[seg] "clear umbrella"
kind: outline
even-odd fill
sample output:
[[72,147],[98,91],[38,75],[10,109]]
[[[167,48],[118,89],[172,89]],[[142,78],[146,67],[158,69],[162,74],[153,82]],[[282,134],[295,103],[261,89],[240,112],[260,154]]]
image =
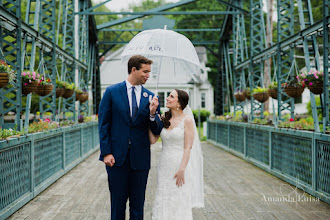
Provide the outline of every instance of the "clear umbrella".
[[195,48],[189,39],[183,35],[171,30],[166,30],[166,26],[165,29],[156,29],[143,31],[136,35],[129,43],[121,54],[122,63],[125,68],[130,57],[134,55],[142,55],[154,61],[153,68],[154,74],[157,74],[156,95],[157,93],[160,76],[167,77],[182,75],[193,76],[199,73],[201,65]]

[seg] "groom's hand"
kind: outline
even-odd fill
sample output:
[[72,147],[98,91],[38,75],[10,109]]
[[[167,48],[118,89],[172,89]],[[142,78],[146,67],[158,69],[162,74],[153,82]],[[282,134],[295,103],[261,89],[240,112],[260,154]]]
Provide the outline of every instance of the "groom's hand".
[[150,103],[150,107],[149,105],[150,110],[150,114],[155,115],[157,108],[159,104],[158,99],[156,96],[154,96]]
[[106,165],[112,167],[115,163],[115,159],[113,155],[111,154],[107,154],[109,155],[104,156],[104,160],[103,160]]

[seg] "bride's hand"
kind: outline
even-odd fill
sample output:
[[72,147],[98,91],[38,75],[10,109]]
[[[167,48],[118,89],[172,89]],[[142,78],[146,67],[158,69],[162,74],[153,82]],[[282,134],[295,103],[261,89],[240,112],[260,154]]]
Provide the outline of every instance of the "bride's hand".
[[179,187],[183,185],[184,183],[185,185],[184,172],[185,171],[179,170],[174,176],[175,179],[176,177],[176,185]]

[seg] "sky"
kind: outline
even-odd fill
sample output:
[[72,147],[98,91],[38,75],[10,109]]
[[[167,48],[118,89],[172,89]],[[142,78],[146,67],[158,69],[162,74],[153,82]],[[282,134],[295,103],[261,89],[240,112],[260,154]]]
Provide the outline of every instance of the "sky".
[[[111,0],[110,2],[105,5],[112,11],[121,11],[121,9],[128,9],[129,4],[134,4],[138,5],[143,0]],[[177,2],[181,0],[179,0],[166,0],[166,2]],[[103,0],[93,0],[93,2],[97,2],[100,3],[105,1]]]
[[[105,5],[112,11],[117,12],[115,11],[127,10],[129,5],[130,4],[134,4],[138,5],[143,0],[112,0]],[[164,0],[169,3],[179,2],[181,0]],[[266,11],[266,0],[263,0],[263,10]],[[93,0],[93,2],[98,3],[104,2],[104,0]],[[276,20],[277,18],[276,14],[276,11],[274,11],[273,20],[277,21]]]
[[[121,11],[123,9],[128,9],[128,5],[131,4],[138,4],[143,1],[141,0],[111,0],[110,2],[105,5],[112,11]],[[171,3],[175,2],[179,2],[181,0],[166,0],[166,2]],[[263,6],[264,4],[263,10],[266,10],[266,0],[263,0]],[[93,0],[93,2],[95,2],[100,3],[105,1],[103,0]]]

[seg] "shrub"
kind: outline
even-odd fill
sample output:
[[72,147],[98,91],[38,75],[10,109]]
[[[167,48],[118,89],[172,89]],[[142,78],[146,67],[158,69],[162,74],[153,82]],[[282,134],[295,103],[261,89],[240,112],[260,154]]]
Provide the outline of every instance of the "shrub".
[[[307,104],[306,109],[307,107],[307,113],[308,115],[312,115],[312,111],[311,102],[310,100]],[[316,96],[315,98],[316,106],[320,106],[321,104],[320,99],[321,98]],[[321,109],[317,109],[317,112],[318,116],[322,115],[322,111]]]
[[[203,109],[200,110],[200,115],[201,123],[203,123],[210,115],[210,111]],[[193,114],[194,114],[194,118],[197,124],[198,122],[198,110],[192,110]]]

